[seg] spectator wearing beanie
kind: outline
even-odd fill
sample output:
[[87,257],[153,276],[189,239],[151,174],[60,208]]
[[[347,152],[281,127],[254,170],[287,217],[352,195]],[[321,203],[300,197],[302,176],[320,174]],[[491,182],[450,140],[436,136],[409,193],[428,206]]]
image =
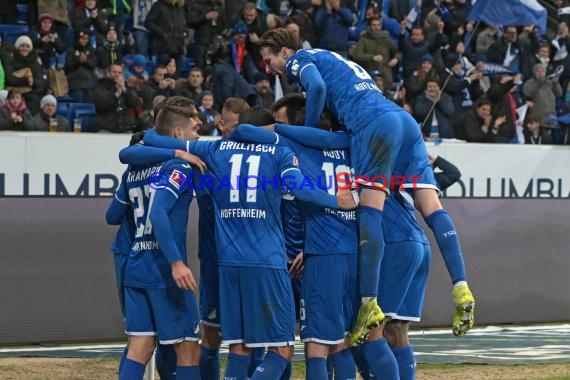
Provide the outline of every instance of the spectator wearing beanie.
[[270,109],[274,102],[275,98],[269,79],[266,73],[259,72],[254,75],[254,88],[256,92],[261,98],[263,107]]
[[68,120],[64,117],[56,114],[57,105],[57,101],[55,97],[51,95],[46,95],[41,99],[40,104],[41,109],[39,113],[32,118],[33,130],[36,131],[41,131],[45,132],[49,131],[50,118],[56,118],[57,124],[57,132],[70,132]]
[[48,13],[52,16],[54,27],[55,30],[64,43],[64,47],[68,45],[70,41],[67,40],[68,30],[71,25],[67,0],[43,0],[41,1],[37,1],[37,15]]
[[47,69],[52,68],[56,66],[57,56],[65,51],[66,47],[65,41],[59,35],[55,30],[53,24],[53,18],[51,14],[46,12],[39,16],[39,23],[37,27],[31,30],[30,35],[34,48],[42,62],[42,68]]
[[5,72],[6,82],[6,86],[8,89],[12,88],[18,90],[22,95],[30,112],[34,115],[40,111],[40,100],[42,96],[46,94],[48,85],[47,79],[43,72],[41,65],[38,62],[38,55],[33,49],[33,45],[31,40],[27,35],[22,35],[16,39],[14,45],[16,49],[13,54],[11,64]]
[[90,38],[89,33],[86,29],[81,29],[76,31],[76,36],[73,45],[67,49],[66,64],[66,73],[69,85],[69,95],[77,102],[87,103],[92,101],[92,93],[95,87],[96,79],[94,71],[97,66],[97,62],[95,50],[89,43]]
[[424,54],[420,59],[420,64],[417,68],[417,70],[413,72],[413,75],[405,81],[407,92],[408,100],[412,102],[420,95],[421,95],[425,88],[428,79],[431,78],[439,80],[439,76],[434,66],[434,60],[431,54]]

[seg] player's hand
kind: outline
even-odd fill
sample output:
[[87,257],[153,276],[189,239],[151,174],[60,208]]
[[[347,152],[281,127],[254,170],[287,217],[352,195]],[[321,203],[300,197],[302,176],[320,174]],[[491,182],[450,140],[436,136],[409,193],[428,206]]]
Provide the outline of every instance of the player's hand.
[[304,257],[303,252],[300,252],[295,258],[291,264],[290,268],[289,269],[290,276],[293,278],[299,277],[304,267]]
[[340,190],[337,192],[338,208],[343,209],[349,210],[354,209],[358,206],[358,193],[350,190]]
[[452,324],[452,331],[455,336],[463,336],[474,326],[474,313],[475,303],[474,298],[467,284],[463,284],[454,286],[453,291],[453,300],[455,311]]
[[185,151],[177,149],[175,152],[176,152],[175,157],[186,161],[192,165],[196,166],[200,170],[203,175],[207,169],[207,167],[205,163],[202,159],[197,156]]
[[191,270],[181,261],[177,261],[171,264],[172,272],[173,279],[174,279],[177,286],[182,289],[186,290],[197,291],[197,285]]

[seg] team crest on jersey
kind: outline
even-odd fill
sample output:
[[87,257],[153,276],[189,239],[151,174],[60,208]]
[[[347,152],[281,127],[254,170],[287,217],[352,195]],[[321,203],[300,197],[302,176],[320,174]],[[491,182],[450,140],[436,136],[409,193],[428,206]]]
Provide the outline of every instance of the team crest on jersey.
[[291,66],[291,72],[294,76],[298,76],[298,73],[300,65],[299,64],[297,60],[296,59],[292,61]]
[[169,181],[172,185],[177,187],[177,189],[181,189],[180,188],[185,181],[186,179],[186,175],[180,171],[176,170],[173,170],[173,171],[169,178]]

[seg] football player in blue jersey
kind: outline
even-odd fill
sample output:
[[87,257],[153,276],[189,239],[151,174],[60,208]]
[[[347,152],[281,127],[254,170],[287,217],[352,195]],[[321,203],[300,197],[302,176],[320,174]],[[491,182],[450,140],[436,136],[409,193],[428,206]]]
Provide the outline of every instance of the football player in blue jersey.
[[[115,225],[120,225],[119,229],[112,244],[112,251],[114,254],[114,259],[117,289],[123,318],[125,317],[124,294],[124,278],[126,265],[135,236],[135,232],[136,228],[126,186],[129,168],[123,174],[121,182],[112,201],[106,213],[106,220],[108,224]],[[158,342],[156,359],[157,365],[157,369],[161,378],[166,379],[174,379],[176,368],[176,357],[175,352],[171,345],[163,345]],[[170,159],[177,158],[183,159],[195,163],[196,157],[182,150],[169,150],[150,147],[144,151],[149,162],[165,161]],[[145,132],[137,132],[132,137],[129,146],[133,146],[141,141]],[[128,342],[120,359],[119,373],[121,369],[128,352]]]
[[[357,270],[357,231],[355,211],[349,212],[327,208],[319,208],[301,203],[299,206],[303,216],[305,226],[304,265],[304,275],[300,299],[301,338],[304,343],[307,362],[306,378],[310,380],[327,378],[327,357],[332,358],[335,379],[353,379],[356,375],[356,369],[350,351],[346,349],[345,338],[351,327],[358,307]],[[292,140],[282,138],[279,143],[290,147],[299,159],[300,168],[307,176],[307,185],[324,189],[330,194],[337,194],[337,176],[347,176],[346,180],[350,182],[349,153],[345,150],[313,149]],[[245,141],[274,142],[274,134],[242,124],[232,133],[232,138]],[[302,95],[292,94],[281,99],[280,105],[291,110],[276,109],[278,112],[289,113],[295,123],[302,123],[304,116],[304,100]],[[325,112],[322,122],[328,129],[332,123]]]
[[[306,124],[313,127],[317,125],[322,109],[326,105],[349,134],[350,154],[356,183],[359,187],[361,201],[357,213],[359,229],[359,247],[358,274],[361,293],[361,305],[351,338],[351,344],[356,345],[367,340],[371,330],[379,326],[385,318],[377,303],[377,292],[384,245],[382,229],[382,218],[385,199],[394,185],[392,178],[396,163],[404,169],[398,173],[407,179],[406,183],[397,183],[405,187],[414,188],[413,196],[416,206],[434,232],[439,247],[447,263],[452,262],[453,268],[464,268],[454,273],[453,280],[454,285],[453,294],[457,312],[455,318],[461,320],[473,316],[474,299],[467,285],[460,245],[454,223],[441,205],[420,130],[411,116],[400,107],[386,99],[365,70],[358,65],[333,52],[317,49],[303,50],[300,39],[286,29],[275,29],[265,33],[260,41],[261,54],[269,73],[288,77],[301,85],[307,95]],[[454,321],[454,333],[461,335],[470,327],[464,323]],[[373,334],[374,339],[381,335],[381,329],[376,329]],[[421,176],[423,188],[413,181]]]
[[[130,336],[128,354],[118,378],[142,379],[145,365],[151,358],[154,348],[156,334],[162,344],[174,344],[177,358],[176,374],[180,377],[199,378],[198,364],[200,351],[197,342],[198,318],[193,291],[197,288],[192,273],[186,264],[186,245],[185,236],[188,214],[188,206],[192,199],[192,190],[184,187],[185,180],[192,172],[190,165],[180,160],[170,160],[147,165],[132,165],[125,180],[129,203],[132,208],[135,222],[135,237],[125,273],[125,296],[126,330]],[[160,133],[186,140],[198,138],[196,120],[197,113],[191,102],[189,108],[165,103],[156,119],[157,129]]]
[[[283,183],[300,199],[332,208],[350,208],[355,206],[351,192],[339,192],[336,197],[321,190],[305,189],[300,186],[304,178],[296,166],[297,161],[290,150],[282,147],[241,143],[226,139],[213,142],[188,142],[187,149],[204,159],[212,176],[202,178],[202,185],[212,187],[216,217],[216,241],[220,271],[220,295],[222,342],[230,343],[230,352],[225,377],[242,379],[246,377],[250,359],[249,353],[250,347],[269,346],[269,351],[253,375],[251,379],[278,379],[283,373],[293,353],[294,309],[286,263],[279,208]],[[171,146],[171,140],[148,132],[144,140],[153,146]]]

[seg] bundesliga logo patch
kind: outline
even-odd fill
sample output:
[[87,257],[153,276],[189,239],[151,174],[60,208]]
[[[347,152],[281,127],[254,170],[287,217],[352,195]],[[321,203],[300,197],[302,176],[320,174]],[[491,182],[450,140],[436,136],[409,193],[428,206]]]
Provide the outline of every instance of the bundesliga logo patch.
[[185,181],[186,179],[186,175],[181,172],[177,170],[173,170],[173,171],[169,178],[169,181],[172,185],[177,187],[177,189],[181,189],[180,188]]
[[299,164],[298,160],[296,156],[293,156],[293,165],[296,167],[300,166],[299,165]]

